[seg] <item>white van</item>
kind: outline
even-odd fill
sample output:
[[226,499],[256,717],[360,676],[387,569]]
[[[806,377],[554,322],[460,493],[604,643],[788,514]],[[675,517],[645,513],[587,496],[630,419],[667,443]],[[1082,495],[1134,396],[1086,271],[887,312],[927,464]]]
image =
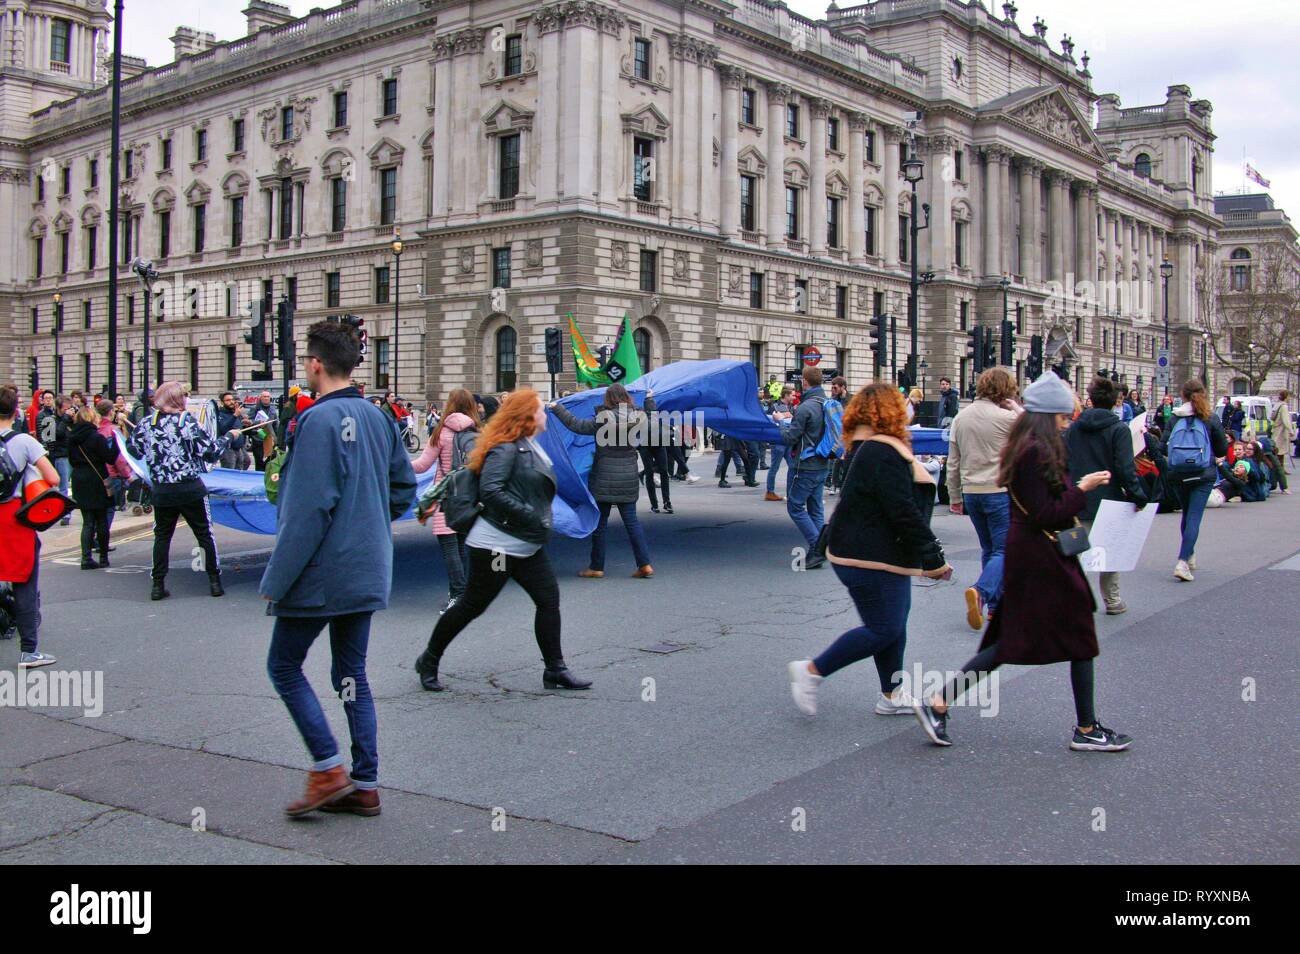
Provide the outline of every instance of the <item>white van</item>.
[[1241,396],[1232,398],[1233,403],[1240,402],[1245,415],[1242,432],[1243,436],[1248,432],[1252,432],[1257,436],[1270,434],[1271,430],[1271,420],[1274,403],[1269,397],[1258,396]]

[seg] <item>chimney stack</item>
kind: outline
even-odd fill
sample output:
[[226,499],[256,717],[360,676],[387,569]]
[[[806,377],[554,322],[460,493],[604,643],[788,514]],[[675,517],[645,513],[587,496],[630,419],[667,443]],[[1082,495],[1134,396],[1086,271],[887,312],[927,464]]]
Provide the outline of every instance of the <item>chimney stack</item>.
[[249,5],[243,12],[247,20],[249,37],[263,29],[282,25],[295,19],[287,6],[265,0],[250,0]]
[[210,48],[216,44],[216,39],[214,34],[210,32],[202,32],[188,26],[179,26],[171,39],[174,46],[174,59],[178,61],[184,56],[201,52]]

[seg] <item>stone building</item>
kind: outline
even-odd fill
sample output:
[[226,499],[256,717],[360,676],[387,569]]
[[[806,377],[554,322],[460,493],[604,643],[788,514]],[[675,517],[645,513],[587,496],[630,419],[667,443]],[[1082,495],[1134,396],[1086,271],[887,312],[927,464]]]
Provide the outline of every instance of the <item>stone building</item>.
[[[1198,337],[1194,269],[1214,247],[1211,106],[1175,84],[1163,104],[1122,109],[1117,96],[1096,94],[1088,59],[1065,37],[1053,49],[1042,21],[1023,31],[1011,2],[999,14],[964,0],[877,0],[809,20],[770,0],[351,1],[295,19],[267,0],[250,0],[247,37],[226,43],[183,26],[175,32],[176,62],[131,76],[123,85],[120,258],[152,257],[166,285],[152,330],[150,378],[178,377],[209,393],[251,376],[241,320],[248,299],[294,297],[300,333],[313,318],[347,311],[365,318],[371,353],[358,375],[368,385],[435,397],[462,383],[481,391],[547,384],[541,331],[573,312],[592,346],[610,342],[624,313],[631,315],[645,365],[712,356],[754,361],[762,377],[796,367],[801,350],[814,345],[857,386],[877,374],[867,340],[871,316],[894,316],[899,337],[881,376],[904,367],[909,349],[908,300],[912,258],[926,280],[918,297],[920,373],[930,391],[941,374],[968,385],[967,332],[1010,316],[1016,328],[1013,364],[1021,375],[1033,335],[1044,337],[1049,364],[1067,359],[1076,385],[1104,366],[1149,389],[1163,333],[1162,259],[1173,262],[1168,308],[1176,377],[1187,373]],[[108,103],[102,60],[104,0],[7,0],[0,9],[0,212],[21,232],[0,264],[4,376],[54,382],[53,293],[61,294],[64,318],[58,345],[64,390],[107,381]],[[118,389],[138,388],[143,302],[130,271],[120,270]],[[900,168],[911,149],[921,158],[919,243],[910,242],[911,189]],[[80,37],[71,57],[53,36]],[[403,252],[396,261],[390,246],[399,227]]]

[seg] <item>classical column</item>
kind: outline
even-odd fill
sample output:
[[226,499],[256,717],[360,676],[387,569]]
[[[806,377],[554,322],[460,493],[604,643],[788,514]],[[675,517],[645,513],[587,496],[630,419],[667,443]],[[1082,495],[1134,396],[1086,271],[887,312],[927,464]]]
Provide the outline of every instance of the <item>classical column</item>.
[[719,188],[721,195],[721,210],[720,231],[723,238],[734,238],[738,232],[740,213],[739,204],[740,192],[738,174],[738,125],[740,92],[746,76],[744,69],[730,65],[723,65],[718,68],[722,87]]
[[1014,238],[1014,211],[1011,196],[1011,154],[1008,150],[999,164],[999,185],[1000,189],[999,204],[1000,208],[999,227],[999,251],[1001,266],[1001,273],[1009,273],[1011,269],[1012,255],[1011,249]]
[[824,99],[813,97],[810,101],[811,131],[809,145],[810,150],[809,215],[810,228],[809,247],[810,255],[824,257],[827,253],[827,206],[826,173],[827,121],[832,104]]
[[[599,89],[595,81],[595,65],[598,61],[598,33],[594,7],[577,11],[578,4],[567,6],[560,42],[562,48],[563,76],[561,84],[564,123],[558,133],[562,148],[562,163],[565,199],[588,205],[598,193],[597,144],[600,140]],[[477,103],[476,97],[470,97],[471,102]]]
[[1037,200],[1036,188],[1037,182],[1031,171],[1035,161],[1023,157],[1019,163],[1019,183],[1020,195],[1019,226],[1020,232],[1019,241],[1020,273],[1025,284],[1029,284],[1034,279],[1033,268],[1033,255],[1036,244],[1036,217],[1034,213]]
[[985,169],[983,221],[984,247],[984,276],[1000,276],[1003,270],[1001,255],[1003,237],[1001,233],[1002,213],[1002,165],[1009,160],[1006,150],[998,146],[990,146],[984,150]]
[[864,138],[869,119],[865,113],[851,112],[848,117],[849,147],[848,171],[849,185],[848,209],[849,249],[851,263],[860,265],[865,264],[864,158]]
[[[451,167],[453,133],[452,72],[451,68],[452,46],[451,36],[441,36],[432,41],[435,66],[432,208],[432,216],[446,216],[450,210],[449,180]],[[548,129],[554,139],[554,123],[545,120],[557,118],[545,108],[546,98],[543,91],[539,127],[544,138]],[[547,151],[544,147],[541,152],[544,169]],[[553,65],[555,61],[550,59],[545,61]],[[553,33],[551,39],[558,35]]]
[[1096,269],[1088,266],[1088,230],[1089,184],[1085,181],[1079,180],[1076,184],[1074,211],[1075,217],[1074,270],[1074,279],[1071,292],[1078,284],[1090,280],[1090,272]]
[[1138,304],[1135,284],[1132,277],[1134,260],[1133,231],[1132,219],[1121,216],[1120,241],[1121,281],[1124,290],[1122,297],[1123,305],[1126,316],[1131,316],[1136,313]]
[[1151,318],[1154,314],[1152,309],[1150,271],[1151,273],[1151,233],[1149,225],[1145,223],[1138,223],[1138,260],[1141,312],[1144,317]]
[[[695,159],[699,186],[698,226],[716,228],[719,221],[719,197],[717,188],[712,187],[716,176],[713,147],[717,117],[715,66],[719,49],[716,45],[700,42],[698,56],[699,102],[699,148]],[[734,181],[735,171],[734,164],[731,173]]]
[[792,93],[790,86],[770,82],[767,86],[768,110],[767,132],[768,142],[767,165],[767,244],[769,248],[781,248],[785,246],[785,216],[784,153],[785,106]]
[[926,144],[929,160],[927,164],[927,178],[929,182],[930,226],[928,230],[929,250],[928,268],[937,272],[948,272],[958,267],[953,252],[955,245],[953,233],[955,227],[952,212],[952,181],[945,171],[952,165],[945,161],[955,151],[956,139],[950,136],[936,135],[929,138]]
[[[623,134],[619,104],[619,60],[622,46],[621,35],[626,23],[624,14],[612,8],[602,7],[599,12],[599,59],[595,68],[598,72],[596,78],[599,88],[598,151],[599,203],[604,211],[613,213],[620,209],[620,187],[630,166]],[[521,166],[528,168],[527,163],[521,162]]]
[[[1088,240],[1086,244],[1088,252],[1088,280],[1095,284],[1098,278],[1097,269],[1097,264],[1099,256],[1098,219],[1099,187],[1094,184],[1089,187],[1088,194]],[[1094,300],[1099,301],[1099,291],[1094,296]]]
[[1048,196],[1049,278],[1060,283],[1065,281],[1064,268],[1065,205],[1066,176],[1064,172],[1054,169],[1047,171],[1048,187]]
[[883,124],[884,153],[883,168],[884,206],[881,212],[880,232],[883,245],[884,264],[886,268],[898,268],[900,264],[899,253],[899,198],[903,183],[900,174],[899,144],[904,141],[905,133],[901,127]]
[[673,129],[679,133],[673,138],[679,142],[678,162],[674,177],[678,187],[672,217],[674,224],[687,225],[697,222],[699,207],[698,155],[702,147],[700,140],[698,44],[694,38],[684,34],[669,35],[669,48],[676,80],[673,96]]

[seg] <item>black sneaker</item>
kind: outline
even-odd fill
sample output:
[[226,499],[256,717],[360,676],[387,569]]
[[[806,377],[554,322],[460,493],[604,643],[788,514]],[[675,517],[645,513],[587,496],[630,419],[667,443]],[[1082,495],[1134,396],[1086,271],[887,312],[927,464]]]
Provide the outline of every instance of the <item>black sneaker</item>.
[[947,733],[947,712],[941,714],[937,712],[929,705],[917,699],[913,705],[913,711],[922,728],[933,744],[940,746],[948,746],[952,745]]
[[1076,725],[1070,745],[1071,750],[1082,751],[1116,752],[1126,750],[1135,741],[1130,737],[1108,728],[1096,721],[1089,732],[1083,733]]
[[652,506],[650,509],[652,513],[659,514],[660,510],[658,506]]
[[724,479],[721,479],[718,484],[719,488],[730,488],[732,485]]
[[662,511],[666,514],[673,514],[674,512],[671,504],[665,503]]
[[807,560],[804,565],[805,570],[811,570],[823,567],[827,562],[826,558],[818,554],[813,553]]

